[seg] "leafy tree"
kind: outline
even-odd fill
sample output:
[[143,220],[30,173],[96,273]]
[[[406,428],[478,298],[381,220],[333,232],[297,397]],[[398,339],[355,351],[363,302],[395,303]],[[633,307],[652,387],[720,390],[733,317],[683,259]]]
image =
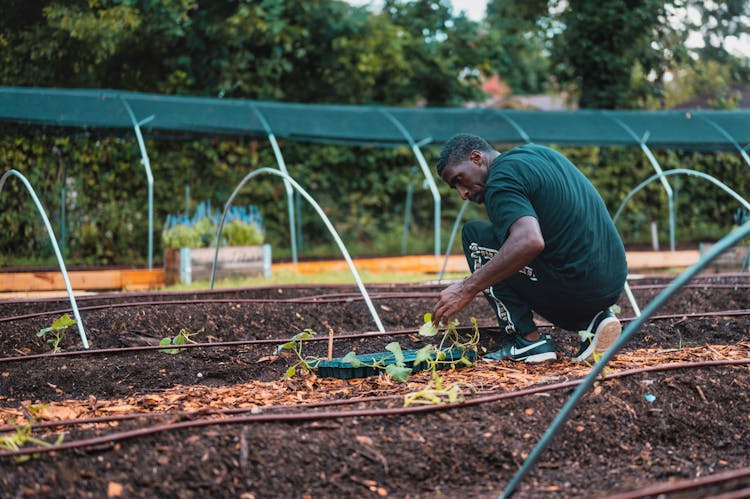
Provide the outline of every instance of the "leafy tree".
[[9,1],[0,26],[0,73],[3,84],[24,86],[99,87],[177,94],[207,95],[306,102],[413,104],[422,98],[431,104],[459,103],[480,94],[476,85],[479,67],[486,71],[478,46],[477,24],[462,17],[454,20],[445,4],[418,2],[388,2],[388,8],[381,13],[373,13],[340,0],[312,0],[300,3],[281,0],[232,0],[217,2],[186,0],[78,0],[67,2],[36,0],[31,2]]
[[557,72],[562,81],[573,82],[579,88],[579,106],[585,108],[629,108],[629,95],[630,75],[636,61],[642,61],[647,74],[655,64],[651,43],[654,31],[659,24],[659,18],[664,16],[664,6],[662,0],[606,0],[594,2],[590,0],[571,0],[560,17],[565,30],[555,36],[554,58],[557,63]]
[[737,107],[738,102],[741,97],[741,92],[732,85],[734,78],[732,74],[733,68],[731,64],[722,64],[715,60],[699,60],[690,66],[678,69],[672,73],[672,77],[665,85],[665,99],[667,107],[671,108],[690,100],[704,96],[706,97],[706,106],[715,109],[733,109]]
[[512,88],[514,93],[541,93],[547,90],[550,73],[548,32],[556,22],[550,13],[547,0],[490,0],[487,5],[485,23],[486,34],[483,41],[484,48],[488,51],[493,73],[499,74],[506,83]]
[[747,33],[747,26],[750,19],[750,3],[746,0],[732,0],[721,2],[706,2],[691,0],[685,2],[685,9],[690,9],[697,15],[691,16],[685,15],[684,19],[688,29],[700,33],[704,46],[694,49],[699,58],[714,60],[723,63],[730,62],[731,55],[727,52],[725,42],[728,37],[737,36]]
[[[750,2],[743,0],[727,2],[705,2],[694,0],[569,0],[536,0],[525,2],[517,0],[489,0],[487,11],[488,37],[498,49],[493,59],[497,73],[515,89],[532,89],[545,81],[547,68],[545,54],[550,51],[549,61],[554,78],[578,95],[579,106],[593,108],[620,108],[668,105],[663,88],[672,73],[711,60],[730,68],[729,79],[724,81],[725,86],[746,81],[747,61],[741,61],[726,51],[725,39],[742,33],[750,14]],[[688,36],[694,37],[697,32],[704,39],[703,46],[688,46]],[[731,95],[723,100],[731,104]]]
[[404,45],[405,57],[409,60],[414,74],[409,90],[428,105],[454,105],[484,97],[478,85],[481,75],[490,71],[491,67],[482,46],[478,24],[461,15],[457,17],[452,16],[452,10],[446,0],[386,0],[382,12],[408,37]]

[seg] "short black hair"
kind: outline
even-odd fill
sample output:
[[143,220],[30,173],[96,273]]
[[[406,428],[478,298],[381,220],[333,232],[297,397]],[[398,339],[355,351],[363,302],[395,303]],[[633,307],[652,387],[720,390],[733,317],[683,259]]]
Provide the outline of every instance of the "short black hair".
[[478,150],[484,152],[491,152],[493,149],[487,141],[481,137],[471,134],[461,133],[453,136],[446,142],[440,154],[436,167],[438,175],[441,176],[444,169],[461,161],[468,159],[472,150]]

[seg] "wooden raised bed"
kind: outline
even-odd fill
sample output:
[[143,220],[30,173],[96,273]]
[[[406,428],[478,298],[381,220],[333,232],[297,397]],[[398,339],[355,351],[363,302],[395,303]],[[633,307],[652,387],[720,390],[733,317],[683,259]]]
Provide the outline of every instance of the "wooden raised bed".
[[[138,290],[157,289],[164,286],[164,269],[107,269],[101,270],[67,271],[71,286],[74,290]],[[62,273],[58,271],[37,271],[33,272],[12,272],[0,273],[0,292],[29,291],[50,291],[65,290],[65,285]]]
[[[243,277],[247,276],[270,275],[271,259],[271,248],[268,244],[253,246],[232,246],[220,248],[217,261],[216,279],[238,276]],[[184,248],[180,250],[166,250],[164,259],[165,285],[172,285],[178,283],[188,284],[193,281],[210,279],[215,252],[215,248]]]

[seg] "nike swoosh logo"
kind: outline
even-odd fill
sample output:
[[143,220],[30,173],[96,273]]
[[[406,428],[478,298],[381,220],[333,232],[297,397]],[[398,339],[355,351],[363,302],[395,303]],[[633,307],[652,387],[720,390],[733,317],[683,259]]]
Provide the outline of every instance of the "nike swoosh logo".
[[511,354],[514,355],[522,354],[526,352],[544,344],[546,340],[541,340],[534,343],[533,344],[520,348],[516,348],[515,345],[511,347]]

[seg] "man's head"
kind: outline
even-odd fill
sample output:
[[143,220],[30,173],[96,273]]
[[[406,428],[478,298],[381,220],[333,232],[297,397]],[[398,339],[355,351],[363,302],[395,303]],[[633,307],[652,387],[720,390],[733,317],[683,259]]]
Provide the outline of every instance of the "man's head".
[[483,204],[486,181],[491,163],[499,154],[481,137],[469,134],[458,134],[447,141],[441,153],[437,163],[437,172],[444,181],[457,190],[462,199],[467,199],[478,204]]

